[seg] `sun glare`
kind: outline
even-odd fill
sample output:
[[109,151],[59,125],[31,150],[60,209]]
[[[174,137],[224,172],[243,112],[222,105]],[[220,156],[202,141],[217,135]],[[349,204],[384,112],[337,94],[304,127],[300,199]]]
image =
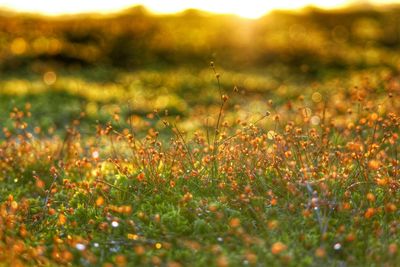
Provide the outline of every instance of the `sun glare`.
[[158,1],[146,1],[146,5],[152,10],[158,13],[167,13],[180,11],[189,8],[193,8],[218,13],[235,14],[247,18],[257,18],[275,9],[297,9],[309,5],[313,5],[325,8],[330,8],[342,6],[348,2],[348,0],[295,0],[297,1],[290,0],[268,1],[250,0],[242,1],[220,0],[186,1],[173,0],[161,5]]
[[[175,13],[189,8],[193,8],[216,13],[233,14],[248,18],[257,18],[275,9],[296,9],[311,5],[323,8],[335,8],[340,7],[352,2],[361,2],[356,0],[266,0],[262,1],[258,0],[200,0],[171,0],[167,1],[155,0],[69,0],[37,0],[33,1],[29,0],[0,0],[0,7],[25,12],[33,12],[51,15],[71,14],[93,12],[105,13],[118,11],[136,5],[143,5],[151,11],[155,13]],[[399,0],[384,0],[383,2],[399,2]],[[371,2],[382,3],[381,0],[370,1]]]

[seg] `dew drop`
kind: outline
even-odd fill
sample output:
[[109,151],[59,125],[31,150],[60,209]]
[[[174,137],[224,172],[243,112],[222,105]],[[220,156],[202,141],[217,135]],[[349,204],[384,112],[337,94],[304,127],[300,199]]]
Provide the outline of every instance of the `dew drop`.
[[336,250],[340,250],[342,246],[341,245],[340,243],[336,243],[333,248]]
[[84,244],[78,243],[77,243],[75,247],[77,248],[75,249],[79,249],[77,250],[81,251],[85,250],[86,246]]

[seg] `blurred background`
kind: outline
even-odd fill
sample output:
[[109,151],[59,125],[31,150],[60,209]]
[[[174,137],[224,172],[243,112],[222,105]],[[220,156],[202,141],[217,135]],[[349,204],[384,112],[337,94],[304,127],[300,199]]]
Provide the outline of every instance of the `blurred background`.
[[356,86],[370,86],[398,90],[400,65],[400,1],[349,1],[341,0],[319,1],[272,1],[262,4],[257,1],[156,1],[48,1],[0,0],[0,124],[9,124],[8,115],[13,106],[23,107],[30,102],[33,122],[44,129],[62,129],[84,113],[83,123],[87,129],[93,129],[98,122],[105,123],[110,120],[110,114],[117,114],[134,122],[137,131],[160,123],[147,115],[157,108],[165,116],[179,122],[183,130],[189,131],[214,118],[218,111],[219,96],[216,80],[208,62],[214,61],[221,78],[223,90],[229,95],[232,115],[241,117],[246,120],[265,112],[267,98],[277,103],[295,102],[301,95],[308,96],[311,103],[313,94],[330,95],[345,99],[348,91]]

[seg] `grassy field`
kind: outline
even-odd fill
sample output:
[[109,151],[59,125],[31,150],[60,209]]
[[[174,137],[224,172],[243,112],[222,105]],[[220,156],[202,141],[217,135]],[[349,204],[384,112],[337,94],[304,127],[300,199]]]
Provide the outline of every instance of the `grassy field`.
[[83,24],[81,17],[46,18],[30,15],[3,13],[0,17],[0,186],[0,266],[274,266],[400,266],[400,171],[399,167],[400,81],[400,8],[394,7],[386,10],[347,10],[332,12],[310,9],[297,13],[275,12],[258,20],[246,20],[232,16],[217,16],[191,10],[175,16],[152,16],[139,7],[114,16],[88,16]]

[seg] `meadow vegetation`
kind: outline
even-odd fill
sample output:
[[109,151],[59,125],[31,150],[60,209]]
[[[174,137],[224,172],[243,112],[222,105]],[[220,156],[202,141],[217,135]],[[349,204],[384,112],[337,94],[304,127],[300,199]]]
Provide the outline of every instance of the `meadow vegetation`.
[[0,266],[169,266],[398,266],[400,259],[400,179],[399,159],[400,91],[400,36],[399,9],[378,10],[348,10],[333,12],[309,9],[299,13],[276,12],[254,21],[228,16],[219,16],[190,11],[175,16],[152,16],[139,7],[114,16],[88,16],[83,24],[81,17],[48,18],[4,13],[0,18],[0,124]]

